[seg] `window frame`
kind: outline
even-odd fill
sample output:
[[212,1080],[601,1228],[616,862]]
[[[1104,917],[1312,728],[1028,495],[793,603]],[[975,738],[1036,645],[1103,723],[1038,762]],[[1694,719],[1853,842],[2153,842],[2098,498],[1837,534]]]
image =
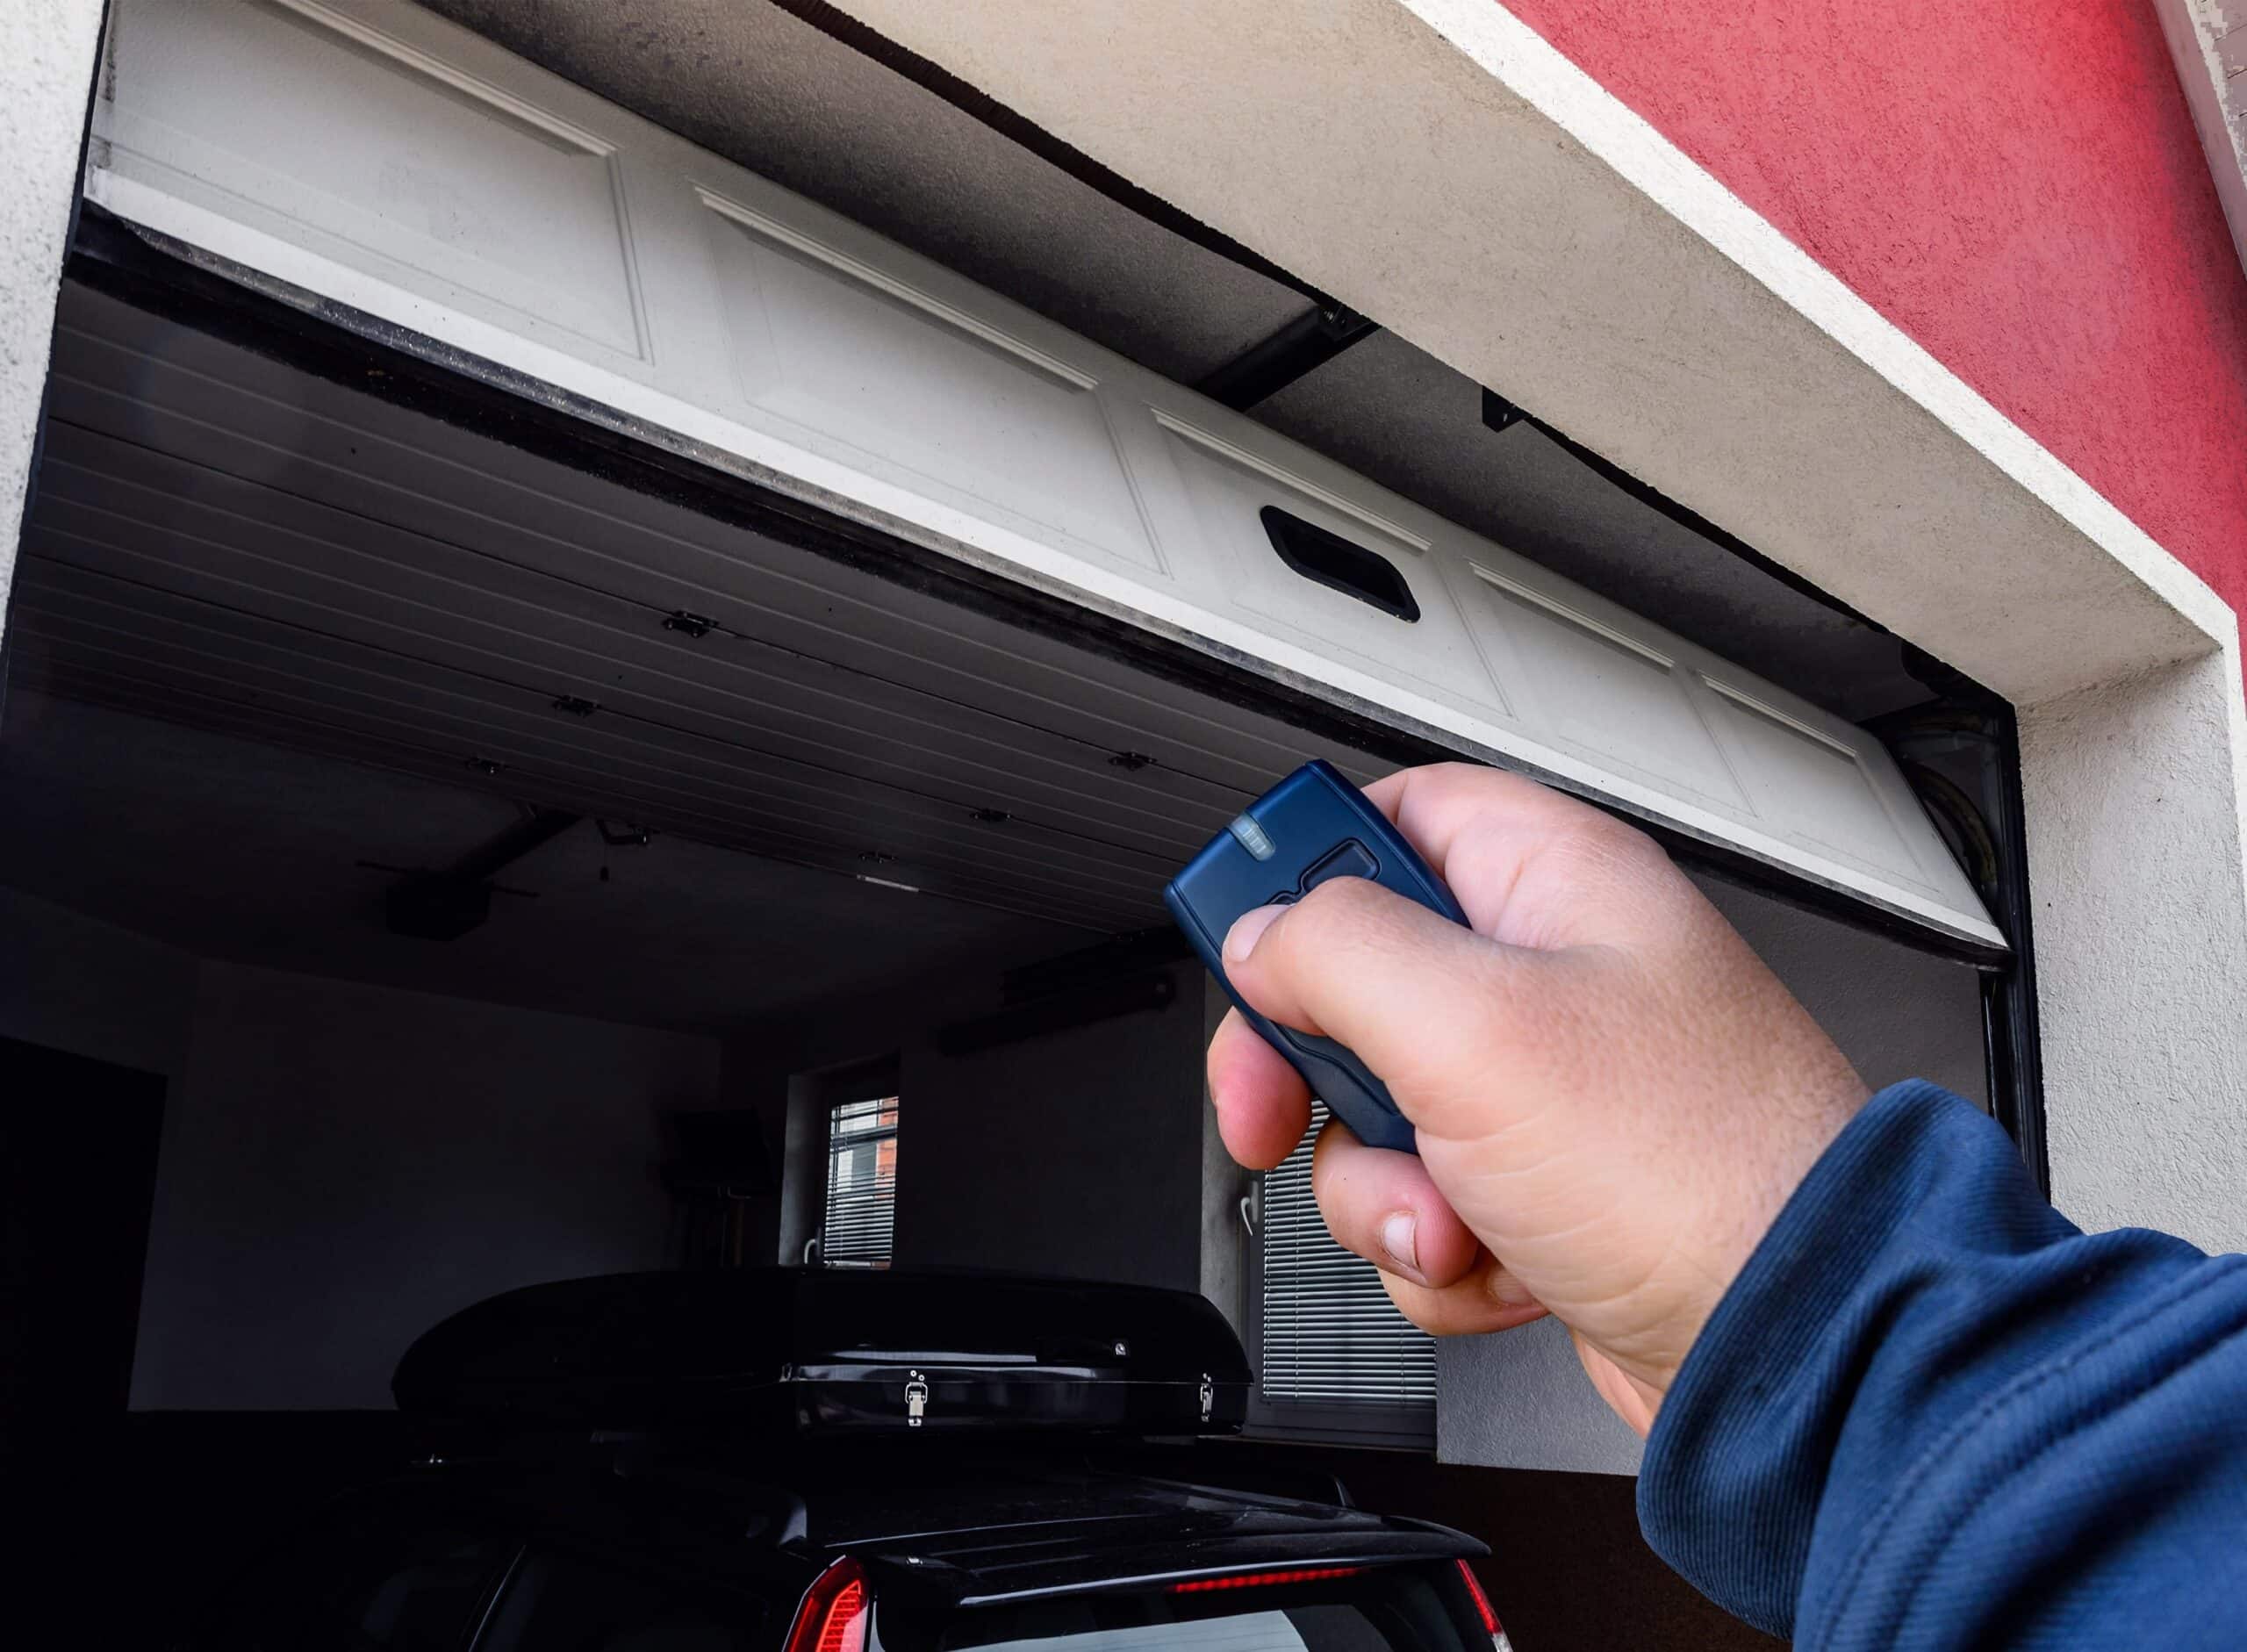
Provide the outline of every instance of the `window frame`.
[[[885,1095],[836,1097],[825,1100],[825,1142],[820,1220],[816,1240],[817,1261],[822,1268],[858,1267],[886,1268],[894,1264],[897,1184],[896,1156],[901,1121],[901,1101],[893,1082]],[[891,1150],[884,1252],[879,1257],[836,1257],[829,1254],[829,1231],[837,1215],[835,1169],[843,1137],[838,1134],[846,1110],[865,1107],[887,1110],[887,1123],[881,1122],[881,1110],[877,1110],[873,1128],[849,1132],[849,1147],[890,1146]],[[879,1203],[881,1197],[879,1173],[877,1169],[874,1190],[865,1203]]]
[[[824,1268],[835,1110],[842,1104],[901,1097],[901,1055],[894,1051],[883,1054],[853,1059],[795,1074],[790,1081],[789,1119],[782,1181],[781,1261],[786,1264]],[[891,1263],[896,1262],[894,1192]]]

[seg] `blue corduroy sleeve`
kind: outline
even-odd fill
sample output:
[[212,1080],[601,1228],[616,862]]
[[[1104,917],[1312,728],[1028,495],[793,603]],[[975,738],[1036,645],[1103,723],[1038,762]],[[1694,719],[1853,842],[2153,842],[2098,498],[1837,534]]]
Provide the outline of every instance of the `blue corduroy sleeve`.
[[1637,1493],[1642,1529],[1656,1552],[1711,1598],[1753,1624],[1820,1652],[1965,1648],[2247,1648],[2247,1257],[2208,1257],[2179,1239],[2136,1229],[2085,1236],[2041,1200],[2004,1132],[1964,1101],[1917,1081],[1880,1093],[1822,1157],[1719,1304],[1667,1397],[1648,1444]]

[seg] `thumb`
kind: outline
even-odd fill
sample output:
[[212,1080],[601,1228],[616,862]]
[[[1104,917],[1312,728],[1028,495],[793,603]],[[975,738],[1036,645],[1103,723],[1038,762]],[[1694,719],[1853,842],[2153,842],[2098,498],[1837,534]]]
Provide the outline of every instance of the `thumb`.
[[1493,1067],[1527,1050],[1526,1041],[1552,990],[1554,955],[1498,944],[1367,880],[1331,880],[1293,905],[1258,909],[1238,918],[1224,944],[1225,971],[1235,990],[1255,1009],[1289,1028],[1339,1040],[1384,1081],[1414,1124],[1447,1136],[1445,1098],[1476,1095],[1487,1110]]

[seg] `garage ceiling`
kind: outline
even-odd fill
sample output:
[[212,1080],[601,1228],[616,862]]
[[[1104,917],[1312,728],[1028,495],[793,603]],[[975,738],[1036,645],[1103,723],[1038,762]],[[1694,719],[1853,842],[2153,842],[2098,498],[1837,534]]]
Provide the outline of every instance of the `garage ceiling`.
[[[1121,665],[309,376],[73,285],[62,300],[38,501],[26,528],[10,637],[15,680],[49,693],[579,813],[1100,934],[1159,924],[1163,880],[1275,775],[1323,747],[1296,730]],[[1360,779],[1380,771],[1359,754],[1327,751]]]
[[[1174,380],[1191,384],[1308,309],[1303,294],[1153,224],[931,91],[766,0],[422,0],[423,5],[607,99],[853,219]],[[1495,435],[1481,424],[1481,388],[1401,338],[1380,333],[1251,411],[1252,415],[1373,479],[1854,722],[1926,700],[1928,692],[1903,670],[1897,641],[1794,590],[1633,499],[1526,426]]]
[[1062,923],[870,887],[842,876],[659,834],[643,846],[608,846],[588,820],[501,871],[489,922],[442,945],[388,931],[382,901],[405,868],[440,868],[517,822],[520,807],[500,794],[18,688],[10,694],[0,752],[0,876],[22,892],[208,959],[631,1024],[715,1033],[858,1012],[873,1025],[878,1002],[907,1006],[900,1024],[942,1007],[945,988],[970,999],[994,992],[999,971],[1081,948],[1083,931]]

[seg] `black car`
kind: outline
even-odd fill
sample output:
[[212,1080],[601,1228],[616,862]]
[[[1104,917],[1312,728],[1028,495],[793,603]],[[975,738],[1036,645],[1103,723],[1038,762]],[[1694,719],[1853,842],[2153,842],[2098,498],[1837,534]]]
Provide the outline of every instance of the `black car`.
[[398,1478],[341,1498],[237,1578],[208,1638],[237,1652],[412,1648],[415,1652],[853,1652],[1048,1648],[1098,1652],[1181,1647],[1222,1652],[1475,1652],[1505,1641],[1467,1563],[1482,1547],[1450,1529],[1351,1508],[1330,1481],[1319,1496],[1224,1471],[1223,1433],[1238,1430],[1249,1377],[1237,1340],[1210,1304],[1187,1293],[994,1278],[758,1270],[592,1279],[513,1292],[455,1315],[414,1345],[393,1383],[400,1405],[442,1442]]

